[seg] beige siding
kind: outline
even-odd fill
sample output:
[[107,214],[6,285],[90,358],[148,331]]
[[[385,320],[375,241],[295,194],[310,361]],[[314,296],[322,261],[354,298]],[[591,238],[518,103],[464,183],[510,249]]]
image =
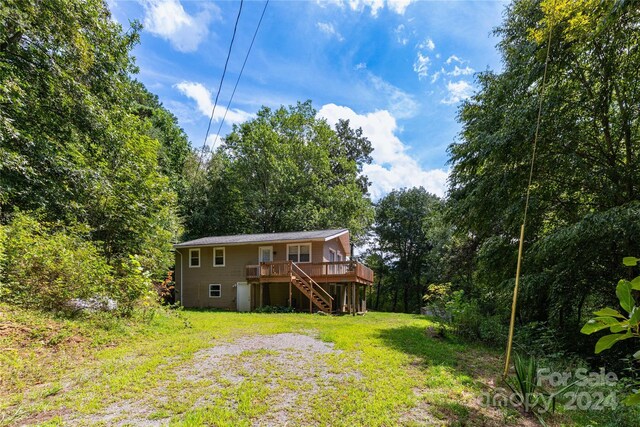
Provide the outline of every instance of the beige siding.
[[[324,249],[323,253],[324,259],[323,261],[326,262],[330,261],[330,249],[336,252],[336,254],[339,252],[343,261],[346,259],[345,252],[342,246],[337,238],[331,240],[324,243]],[[337,257],[336,260],[337,262]]]
[[[179,249],[183,255],[182,288],[183,295],[178,297],[184,307],[208,307],[232,310],[236,310],[236,290],[234,286],[237,282],[246,282],[246,271],[245,266],[249,264],[256,264],[258,256],[258,245],[248,245],[244,246],[225,246],[225,267],[213,267],[213,247],[200,247],[200,267],[189,268],[188,263],[188,248]],[[221,298],[209,298],[209,284],[221,284]],[[176,255],[176,263],[180,263],[180,256]],[[180,276],[176,273],[176,280],[180,281]],[[178,290],[180,286],[176,282]]]
[[[236,282],[246,282],[246,265],[258,264],[259,246],[273,246],[273,261],[285,261],[287,257],[287,245],[293,242],[225,246],[225,267],[213,267],[213,247],[200,247],[200,267],[189,267],[189,248],[181,248],[176,250],[176,266],[174,279],[176,283],[176,300],[181,301],[182,305],[186,307],[219,308],[219,309],[236,310]],[[327,262],[329,258],[329,248],[340,251],[343,261],[348,253],[348,234],[326,242],[322,241],[312,241],[311,258],[313,263]],[[275,305],[287,305],[289,288],[288,283],[274,283],[269,285],[270,304]],[[308,299],[302,295],[294,288],[293,297],[298,309],[308,309]],[[221,284],[221,298],[216,298],[209,297],[209,284]],[[255,284],[252,288],[252,307],[257,307],[259,303],[259,286]],[[346,237],[347,247],[343,246]],[[323,286],[327,291],[329,286]]]

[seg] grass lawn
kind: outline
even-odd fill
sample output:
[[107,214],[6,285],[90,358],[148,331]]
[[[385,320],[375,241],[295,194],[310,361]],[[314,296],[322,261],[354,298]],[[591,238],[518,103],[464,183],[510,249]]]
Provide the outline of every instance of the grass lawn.
[[[479,394],[497,386],[501,368],[500,352],[449,338],[429,338],[424,331],[434,323],[421,316],[384,313],[337,317],[301,314],[250,314],[184,310],[176,315],[157,314],[150,322],[127,322],[98,317],[87,320],[60,320],[0,305],[0,425],[290,425],[392,426],[397,425],[537,425],[533,418],[523,417],[514,409],[486,407],[480,403]],[[573,425],[567,415],[559,415],[549,420],[551,425]],[[604,426],[583,413],[584,422]]]

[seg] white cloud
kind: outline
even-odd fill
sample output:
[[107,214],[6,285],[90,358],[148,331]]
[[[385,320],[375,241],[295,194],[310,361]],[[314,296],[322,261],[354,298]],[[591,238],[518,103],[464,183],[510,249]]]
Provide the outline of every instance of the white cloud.
[[474,73],[475,71],[474,69],[468,66],[464,68],[460,68],[456,65],[453,70],[447,73],[449,75],[455,76],[466,75],[470,75]]
[[388,0],[388,8],[394,12],[403,16],[408,6],[416,0]]
[[466,61],[463,61],[462,59],[455,55],[451,55],[446,61],[446,64],[450,64],[453,62],[457,62],[461,64],[462,64]]
[[375,201],[394,189],[406,187],[422,186],[428,191],[443,197],[446,191],[448,172],[442,169],[424,170],[408,152],[409,147],[402,142],[396,134],[398,128],[395,117],[388,111],[382,110],[362,115],[354,112],[350,108],[333,104],[326,104],[319,110],[318,116],[325,118],[330,124],[334,124],[340,119],[350,120],[350,125],[355,128],[361,127],[365,136],[370,139],[373,149],[372,156],[373,160],[372,164],[364,165],[363,171],[372,183],[369,191]]
[[353,11],[361,13],[368,8],[372,16],[376,17],[379,11],[385,7],[385,4],[389,10],[403,16],[408,6],[416,0],[388,0],[385,2],[385,0],[316,0],[317,4],[323,7],[330,5],[337,6],[343,9],[347,6]]
[[421,79],[428,77],[428,67],[430,62],[430,58],[425,54],[424,55],[418,51],[416,60],[413,65],[413,70],[418,74],[418,78]]
[[[207,117],[210,117],[213,109],[213,103],[211,93],[207,88],[200,83],[184,81],[174,85],[181,93],[195,101],[198,109],[201,113]],[[225,122],[230,124],[241,123],[250,119],[253,115],[247,112],[237,109],[230,109],[226,115]],[[225,108],[217,104],[213,119],[216,122],[221,121],[225,114]]]
[[367,68],[367,64],[365,62],[361,62],[357,64],[356,63],[355,68],[354,66],[355,70],[360,70],[365,69]]
[[457,82],[453,82],[449,81],[447,85],[448,96],[440,101],[443,103],[446,104],[455,104],[470,97],[473,93],[473,86],[469,82],[462,80]]
[[369,72],[369,79],[372,85],[382,96],[386,100],[387,106],[386,106],[396,118],[405,119],[413,117],[417,114],[420,105],[415,100],[413,96],[403,91],[397,87],[387,82],[381,78]]
[[405,28],[404,24],[400,24],[399,26],[394,29],[394,34],[395,32],[397,42],[403,45],[406,45],[409,41],[408,37],[406,37],[405,32]]
[[330,23],[318,22],[316,25],[319,30],[329,36],[335,37],[339,42],[344,41],[344,37],[336,30],[332,23]]
[[201,12],[194,16],[189,15],[184,9],[179,0],[140,0],[144,8],[145,12],[143,21],[144,29],[157,36],[169,41],[176,50],[184,52],[191,52],[197,50],[199,45],[209,33],[208,26],[212,18],[211,11],[218,11],[217,6],[211,5],[203,8]]
[[442,73],[445,73],[444,69],[442,67],[441,70],[436,72],[432,74],[431,81],[432,84],[436,82],[439,78]]
[[424,41],[417,45],[417,48],[421,50],[425,50],[432,51],[435,49],[435,44],[431,38],[426,38]]

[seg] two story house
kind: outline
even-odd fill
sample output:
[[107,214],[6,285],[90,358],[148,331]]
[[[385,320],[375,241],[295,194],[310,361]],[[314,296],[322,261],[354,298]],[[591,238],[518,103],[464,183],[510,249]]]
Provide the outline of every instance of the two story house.
[[344,312],[353,313],[366,311],[365,297],[367,288],[373,284],[373,272],[368,267],[351,259],[350,235],[348,229],[331,229],[327,230],[204,237],[174,245],[176,256],[175,282],[176,298],[186,307],[206,307],[242,311],[250,311],[263,306],[292,306],[298,311],[322,311],[328,313]]

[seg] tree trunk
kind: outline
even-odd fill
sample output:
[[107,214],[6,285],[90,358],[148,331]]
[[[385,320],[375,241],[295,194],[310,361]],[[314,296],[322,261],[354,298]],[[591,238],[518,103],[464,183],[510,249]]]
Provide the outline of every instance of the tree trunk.
[[408,308],[409,304],[409,285],[405,283],[404,288],[403,296],[404,308],[404,312],[407,313],[409,312]]
[[379,310],[379,302],[381,287],[382,274],[380,274],[378,278],[376,294],[375,307],[376,311]]
[[397,303],[398,295],[398,287],[396,286],[394,290],[393,302],[392,311],[395,312],[396,312]]

